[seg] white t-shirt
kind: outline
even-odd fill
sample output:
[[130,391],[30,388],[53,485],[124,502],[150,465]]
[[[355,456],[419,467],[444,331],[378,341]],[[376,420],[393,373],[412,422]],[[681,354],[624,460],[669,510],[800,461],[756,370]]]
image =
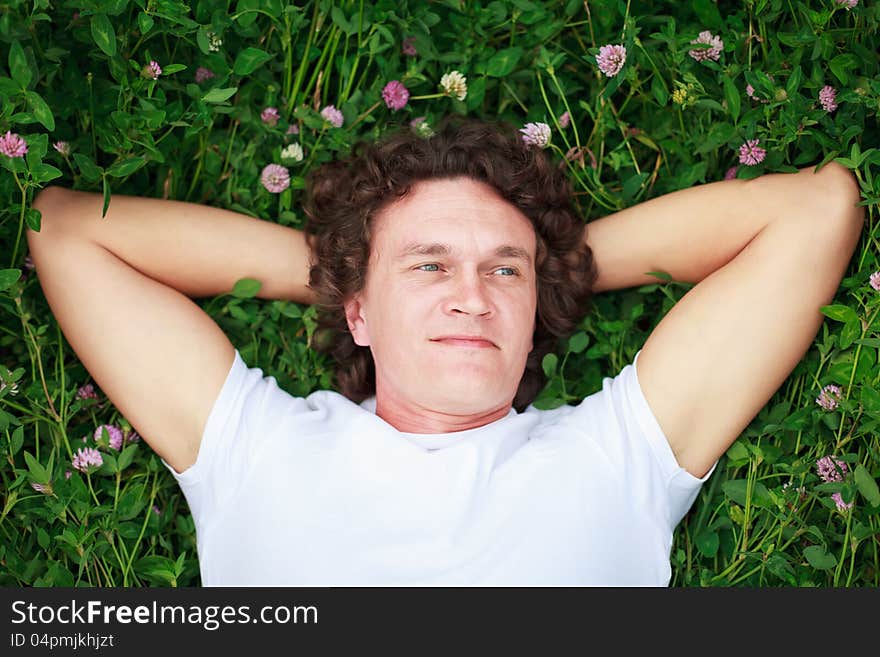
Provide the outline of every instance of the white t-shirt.
[[196,462],[180,475],[167,465],[181,486],[194,518],[203,586],[667,586],[671,577],[670,556],[672,533],[717,464],[700,480],[680,467],[641,390],[634,367],[638,357],[579,404],[541,411],[532,406],[479,428],[446,434],[401,433],[375,414],[375,397],[357,405],[336,391],[317,391],[304,398],[291,396],[258,368],[248,368],[236,349],[234,361],[208,419]]

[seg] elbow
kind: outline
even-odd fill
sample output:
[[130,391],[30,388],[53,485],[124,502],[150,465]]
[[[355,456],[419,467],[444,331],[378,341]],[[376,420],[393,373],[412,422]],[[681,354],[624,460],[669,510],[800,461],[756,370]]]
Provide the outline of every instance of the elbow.
[[861,233],[865,220],[865,207],[857,205],[861,200],[861,193],[857,179],[851,170],[836,162],[831,161],[817,175],[822,179],[821,184],[816,186],[816,191],[821,195],[817,207],[825,207],[826,221],[835,223],[842,230],[849,232]]
[[49,229],[49,224],[54,224],[59,222],[50,221],[50,217],[55,217],[62,213],[67,203],[66,197],[69,192],[66,188],[52,185],[41,190],[34,197],[31,207],[39,211],[40,215],[40,231],[33,231],[29,225],[26,228],[26,238],[32,251],[36,243],[57,232],[57,225]]
[[34,197],[32,207],[40,210],[41,214],[62,206],[63,202],[62,197],[69,191],[65,188],[57,185],[51,185],[40,190]]

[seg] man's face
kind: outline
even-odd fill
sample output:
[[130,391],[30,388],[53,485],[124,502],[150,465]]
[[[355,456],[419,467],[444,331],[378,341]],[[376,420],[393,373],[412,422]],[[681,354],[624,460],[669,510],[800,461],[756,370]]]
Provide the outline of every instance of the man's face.
[[370,347],[376,365],[377,405],[401,407],[416,413],[428,411],[458,416],[479,415],[510,408],[532,347],[536,307],[536,237],[529,219],[486,184],[463,177],[457,179],[424,181],[414,185],[407,196],[387,207],[375,217],[365,288],[345,303],[347,319],[357,344]]

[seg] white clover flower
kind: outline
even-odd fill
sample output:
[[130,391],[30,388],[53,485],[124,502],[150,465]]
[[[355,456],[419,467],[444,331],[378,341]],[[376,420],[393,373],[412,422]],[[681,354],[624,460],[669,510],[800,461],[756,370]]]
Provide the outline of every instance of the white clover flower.
[[441,77],[440,85],[447,95],[454,96],[461,101],[465,99],[467,92],[466,77],[456,70],[449,72]]
[[282,151],[281,154],[282,159],[291,159],[299,162],[303,160],[304,153],[302,147],[298,142],[294,142],[285,147]]
[[424,138],[429,138],[435,134],[431,127],[427,122],[426,117],[422,116],[412,120],[410,123],[411,128],[415,131],[415,133]]
[[206,35],[208,39],[209,43],[209,50],[212,52],[218,52],[223,43],[222,39],[213,31],[209,31]]
[[536,123],[527,123],[520,131],[523,135],[522,139],[527,144],[538,147],[544,148],[549,144],[551,135],[550,127],[545,123],[540,122]]

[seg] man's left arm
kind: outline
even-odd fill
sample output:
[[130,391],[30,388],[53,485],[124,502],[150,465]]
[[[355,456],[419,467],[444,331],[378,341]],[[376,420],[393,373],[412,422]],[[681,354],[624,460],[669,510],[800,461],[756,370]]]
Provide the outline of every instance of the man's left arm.
[[678,281],[697,283],[664,317],[643,346],[636,371],[642,390],[680,465],[697,477],[702,477],[776,392],[811,345],[824,318],[818,308],[832,301],[858,242],[865,219],[857,185],[850,171],[832,162],[815,174],[811,166],[793,174],[770,174],[748,181],[731,180],[703,185],[659,197],[587,224],[586,240],[593,252],[599,274],[595,292],[658,282],[648,271],[665,271]]
[[[804,223],[814,220],[824,223],[837,221],[841,218],[828,216],[825,206],[844,195],[854,204],[860,200],[852,174],[841,165],[831,162],[815,175],[812,167],[803,168],[797,173],[772,173],[748,181],[735,179],[704,184],[666,194],[587,223],[586,240],[592,249],[599,275],[593,289],[596,293],[661,282],[646,272],[665,271],[676,281],[697,283],[729,262],[772,221],[785,217],[801,217]],[[862,211],[851,207],[853,216]]]

